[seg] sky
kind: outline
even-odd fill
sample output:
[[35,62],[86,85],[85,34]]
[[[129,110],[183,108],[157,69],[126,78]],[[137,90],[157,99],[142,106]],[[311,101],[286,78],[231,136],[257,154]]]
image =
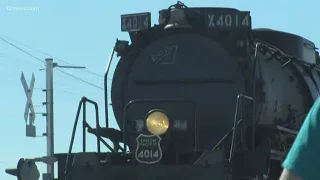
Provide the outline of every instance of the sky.
[[[4,38],[16,46],[26,51],[41,60],[51,56],[58,65],[67,65],[86,66],[87,70],[69,69],[62,70],[94,85],[90,85],[54,69],[54,119],[55,153],[67,152],[70,143],[72,127],[74,122],[77,108],[80,98],[84,96],[95,101],[99,104],[99,115],[101,124],[105,126],[103,79],[109,55],[116,39],[129,40],[128,35],[120,31],[120,14],[144,12],[152,12],[152,24],[157,23],[159,9],[166,9],[177,1],[165,0],[105,1],[101,0],[83,1],[43,0],[0,0],[0,38]],[[15,177],[7,175],[4,170],[9,167],[15,167],[20,158],[29,158],[46,156],[46,138],[41,136],[45,131],[45,118],[40,114],[45,112],[45,106],[40,105],[45,101],[45,93],[41,91],[45,88],[45,71],[39,71],[45,65],[37,59],[26,54],[14,47],[0,40],[0,96],[1,100],[0,107],[1,122],[0,131],[0,180],[15,180]],[[251,11],[252,22],[253,28],[269,28],[297,34],[310,40],[319,46],[320,42],[319,36],[320,28],[318,24],[320,2],[314,0],[294,1],[284,0],[280,1],[274,0],[263,1],[243,0],[217,0],[213,1],[203,0],[182,0],[187,6],[207,7],[228,7]],[[23,72],[29,86],[33,72],[35,76],[35,87],[32,99],[36,113],[35,125],[39,137],[33,138],[25,136],[25,128],[24,111],[26,103],[26,97],[20,80],[21,72]],[[82,150],[81,134],[77,132],[72,152],[78,152]],[[96,151],[95,139],[92,135],[88,135],[87,151]],[[94,110],[90,107],[88,111],[88,122],[94,126]],[[112,110],[110,106],[109,121],[111,127],[118,127],[114,119]],[[111,67],[111,71],[108,77],[112,79],[114,69],[119,59],[115,58]],[[45,173],[47,167],[39,162],[38,167],[41,173]],[[28,10],[12,10],[12,7],[33,7]],[[110,90],[110,82],[108,88]]]

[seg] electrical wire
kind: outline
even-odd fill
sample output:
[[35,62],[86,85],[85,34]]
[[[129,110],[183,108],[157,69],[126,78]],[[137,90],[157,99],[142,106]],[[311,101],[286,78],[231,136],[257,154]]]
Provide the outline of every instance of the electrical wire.
[[39,65],[38,69],[42,68],[43,66],[44,65],[40,65],[35,61],[31,60],[27,58],[26,59],[22,59],[14,56],[2,53],[0,53],[0,59],[7,59],[5,58],[15,60],[23,62],[27,61],[34,64],[35,65]]
[[[83,95],[80,94],[76,92],[63,89],[64,88],[54,87],[54,91],[58,91],[63,93],[70,94],[77,96],[81,98]],[[32,106],[35,108],[36,110],[36,108],[40,108],[46,106],[43,104],[37,104]],[[40,90],[38,91],[42,90],[41,91],[45,90],[43,88],[35,87],[34,90]],[[5,74],[10,78],[14,79],[14,76],[11,74]],[[96,98],[89,98],[94,100],[96,99],[99,99],[99,97],[94,97]],[[7,73],[5,71],[1,71],[1,70],[0,68],[0,73],[3,72]],[[56,82],[55,85],[57,85]]]
[[[6,40],[7,39],[11,40],[9,41],[14,41],[16,43],[26,47],[35,51],[51,57],[55,59],[71,66],[75,66],[75,65],[68,62],[59,58],[52,56],[52,55],[45,52],[32,47],[28,45],[13,39],[8,37],[9,36],[4,36],[7,38],[5,40],[4,38],[0,37],[3,41],[11,45],[13,45],[13,44]],[[104,78],[105,77],[101,75],[90,70],[89,71],[87,67],[86,69],[80,69],[83,71],[96,76]],[[14,47],[17,48],[20,50],[22,49],[16,46]],[[37,59],[42,61],[42,60],[36,57],[33,58],[37,58]],[[34,56],[33,55],[29,53],[28,55]],[[107,79],[111,80],[113,79],[109,78]],[[3,36],[5,35],[0,35]],[[0,55],[1,57],[1,52]]]
[[59,71],[63,73],[76,79],[83,82],[88,84],[99,89],[103,90],[105,89],[101,87],[89,82],[82,79],[71,74],[64,71],[60,69],[56,69]]
[[[8,38],[11,41],[13,41],[18,44],[22,45],[39,53],[41,53],[45,55],[49,56],[59,61],[72,66],[76,66],[66,61],[56,57],[52,56],[52,55],[45,52],[32,47],[28,45],[13,39],[8,37],[9,36],[5,36],[7,40]],[[84,71],[90,74],[100,77],[104,77],[104,76],[99,74],[87,69],[82,69],[82,71]],[[5,38],[1,38],[2,40]]]
[[[33,58],[43,63],[45,63],[44,61],[28,52],[25,50],[17,46],[1,37],[0,38],[0,39],[11,46],[12,46],[21,51],[22,52],[23,52]],[[105,89],[92,83],[75,76],[60,69],[56,69],[59,71],[65,74],[66,75],[73,77],[73,78],[78,80],[82,82],[92,86],[99,89],[103,90]]]
[[[81,98],[85,95],[81,94],[71,91],[59,88],[54,88],[54,91],[57,91],[62,92],[69,95],[73,95],[74,97]],[[101,100],[101,97],[96,96],[92,95],[94,96],[88,95],[90,96],[85,96],[88,98],[97,102],[100,98]]]
[[43,63],[46,63],[44,61],[37,57],[33,55],[21,48],[15,45],[1,37],[0,38],[1,40],[10,45],[23,52],[37,60]]

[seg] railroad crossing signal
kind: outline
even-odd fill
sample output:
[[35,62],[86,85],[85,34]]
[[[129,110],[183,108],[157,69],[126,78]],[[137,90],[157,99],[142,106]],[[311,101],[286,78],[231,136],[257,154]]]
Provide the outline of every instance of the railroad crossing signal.
[[[34,87],[35,79],[34,74],[32,74],[32,78],[30,83],[30,87],[29,89],[25,78],[23,73],[22,71],[21,78],[21,82],[25,92],[27,99],[24,115],[25,122],[27,123],[26,125],[26,136],[29,137],[36,137],[36,129],[34,125],[33,126],[35,119],[35,113],[32,101],[32,95]],[[26,122],[28,122],[28,116],[29,118],[29,124]],[[30,110],[30,114],[29,112]]]

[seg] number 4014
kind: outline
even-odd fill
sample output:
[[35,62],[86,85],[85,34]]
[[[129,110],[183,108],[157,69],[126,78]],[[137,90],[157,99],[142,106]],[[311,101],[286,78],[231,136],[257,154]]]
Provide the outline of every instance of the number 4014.
[[246,26],[248,27],[250,25],[249,20],[249,15],[247,15],[244,17],[242,17],[238,15],[233,16],[230,14],[222,14],[224,15],[215,16],[215,14],[208,14],[208,27],[212,28],[219,27],[232,27],[233,23],[235,27],[242,26]]
[[122,26],[127,29],[134,29],[139,28],[138,19],[142,20],[143,26],[148,27],[149,21],[148,22],[148,17],[133,16],[131,17],[123,18],[123,21]]
[[150,150],[143,150],[139,152],[138,155],[139,158],[159,158],[159,152],[158,150],[154,151]]

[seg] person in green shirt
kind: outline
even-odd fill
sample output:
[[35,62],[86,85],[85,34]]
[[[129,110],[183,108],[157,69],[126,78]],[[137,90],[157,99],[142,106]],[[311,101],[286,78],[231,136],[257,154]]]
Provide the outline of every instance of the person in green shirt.
[[314,103],[300,129],[299,132],[282,165],[283,167],[283,171],[281,175],[280,180],[320,180],[320,97]]

